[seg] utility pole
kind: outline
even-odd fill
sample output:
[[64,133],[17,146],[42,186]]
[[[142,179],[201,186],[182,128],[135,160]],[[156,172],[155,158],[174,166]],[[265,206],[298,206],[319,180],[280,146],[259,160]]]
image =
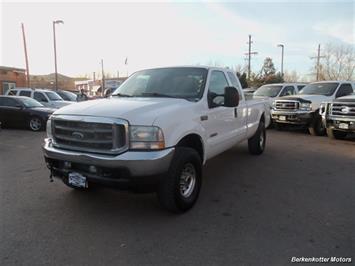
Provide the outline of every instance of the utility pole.
[[101,59],[102,74],[102,87],[101,96],[104,97],[104,93],[105,81],[104,72],[104,68],[103,59]]
[[251,39],[251,35],[249,35],[249,41],[247,42],[248,46],[248,53],[246,53],[244,54],[248,56],[248,79],[250,79],[251,73],[251,55],[255,55],[259,53],[255,52],[252,52],[251,45],[253,43]]
[[283,44],[279,44],[276,46],[281,47],[282,51],[281,56],[281,75],[283,79],[284,76],[283,66],[284,62],[284,46]]
[[96,79],[95,74],[97,73],[93,72],[93,79],[94,83]]
[[65,23],[61,20],[55,20],[57,21],[53,21],[53,31],[54,47],[54,52],[55,68],[55,90],[58,90],[58,80],[57,65],[57,61],[56,44],[56,38],[55,25],[58,24],[63,24]]
[[24,25],[25,24],[21,23],[23,39],[24,47],[25,58],[26,68],[26,79],[27,87],[30,88],[30,83],[29,66],[28,59],[27,48],[25,34]]
[[317,59],[316,68],[316,81],[320,80],[319,79],[320,71],[320,58],[324,58],[326,56],[321,56],[320,53],[320,44],[318,45],[317,56],[315,57],[311,57],[311,59]]

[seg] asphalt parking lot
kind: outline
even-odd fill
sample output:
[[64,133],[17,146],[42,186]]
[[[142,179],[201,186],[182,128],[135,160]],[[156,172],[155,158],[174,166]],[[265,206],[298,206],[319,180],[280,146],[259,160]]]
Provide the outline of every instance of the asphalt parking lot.
[[180,216],[170,214],[161,209],[154,194],[135,194],[100,188],[84,192],[73,191],[57,180],[53,183],[49,182],[49,173],[44,164],[40,146],[45,133],[35,133],[23,130],[1,130],[0,138],[0,265],[282,265],[289,264],[291,257],[324,256],[350,257],[354,255],[355,201],[355,140],[331,140],[325,137],[314,137],[299,131],[288,132],[268,131],[267,150],[261,157],[249,156],[246,144],[239,145],[208,162],[204,169],[203,187],[198,202],[192,210]]

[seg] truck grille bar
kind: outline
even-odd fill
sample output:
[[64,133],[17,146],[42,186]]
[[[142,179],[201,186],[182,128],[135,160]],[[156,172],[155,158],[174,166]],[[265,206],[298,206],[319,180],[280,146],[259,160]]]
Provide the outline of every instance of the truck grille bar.
[[330,113],[331,115],[342,116],[351,117],[355,117],[355,103],[350,103],[346,102],[342,103],[338,102],[340,103],[332,103],[330,107]]
[[297,101],[293,101],[277,100],[275,105],[275,109],[278,110],[295,110],[299,109],[299,102]]
[[52,132],[54,140],[54,145],[59,148],[80,151],[108,154],[117,154],[128,149],[128,124],[125,120],[117,119],[110,119],[98,117],[72,116],[56,116],[52,118]]

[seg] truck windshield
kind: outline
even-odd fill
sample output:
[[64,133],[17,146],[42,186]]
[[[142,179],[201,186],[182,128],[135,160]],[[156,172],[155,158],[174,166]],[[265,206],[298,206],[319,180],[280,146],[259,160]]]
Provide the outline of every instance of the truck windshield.
[[262,86],[254,92],[254,96],[274,97],[276,97],[278,95],[282,88],[282,86],[269,85],[265,85],[263,86]]
[[197,101],[202,97],[206,81],[207,73],[207,69],[190,67],[182,67],[178,68],[165,68],[144,70],[135,73],[117,89],[115,91],[111,96],[126,97],[157,97],[180,98],[186,99],[192,101]]
[[333,95],[335,91],[339,84],[340,83],[312,83],[314,84],[309,84],[304,87],[299,93],[299,94],[304,95],[311,95],[309,94],[318,95],[322,95],[329,96]]

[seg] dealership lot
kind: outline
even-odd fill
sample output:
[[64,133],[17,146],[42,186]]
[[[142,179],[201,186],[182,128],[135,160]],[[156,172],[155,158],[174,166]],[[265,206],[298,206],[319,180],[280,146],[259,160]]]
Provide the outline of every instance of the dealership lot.
[[329,139],[325,137],[313,137],[300,131],[282,132],[269,129],[266,153],[258,157],[249,156],[246,143],[239,145],[208,162],[204,169],[203,186],[199,200],[194,208],[185,214],[176,216],[161,210],[154,194],[136,194],[99,188],[84,192],[73,191],[57,180],[53,183],[49,182],[48,170],[45,166],[40,146],[46,133],[35,133],[23,130],[0,130],[0,265],[187,265],[286,265],[293,257],[326,256],[351,257],[353,253],[355,196],[354,192],[355,182],[355,138],[342,141]]

